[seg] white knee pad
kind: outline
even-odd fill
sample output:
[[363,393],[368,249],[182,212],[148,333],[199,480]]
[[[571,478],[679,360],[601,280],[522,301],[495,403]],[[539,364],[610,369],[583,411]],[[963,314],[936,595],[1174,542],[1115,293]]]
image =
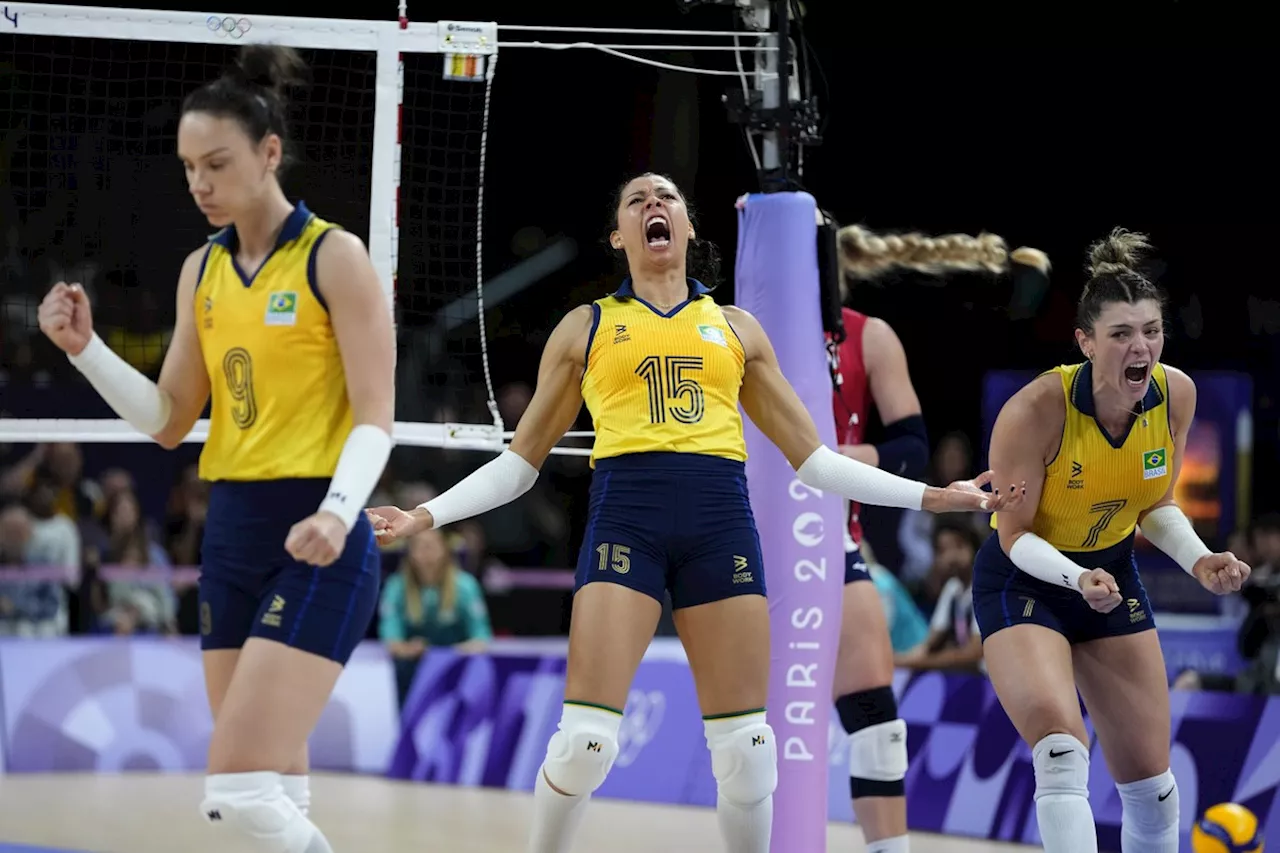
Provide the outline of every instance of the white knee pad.
[[708,747],[711,753],[713,774],[717,781],[719,794],[736,806],[748,808],[771,796],[777,785],[777,753],[773,730],[766,722],[764,712],[704,721],[704,726]]
[[269,772],[232,773],[207,776],[205,797],[201,804],[201,811],[206,821],[252,838],[265,850],[281,853],[302,853],[310,842],[315,830],[293,803],[285,796],[279,773]]
[[1156,776],[1133,782],[1117,784],[1117,790],[1122,802],[1122,824],[1126,830],[1130,828],[1140,837],[1154,837],[1170,831],[1176,832],[1179,824],[1179,793],[1175,778],[1170,769]]
[[548,782],[558,790],[571,796],[580,796],[592,793],[603,783],[618,756],[618,734],[622,717],[617,712],[588,706],[567,704],[563,709],[558,729],[549,740],[543,770]]
[[1042,738],[1033,749],[1033,765],[1036,784],[1035,797],[1036,801],[1047,795],[1088,797],[1089,756],[1087,747],[1071,734],[1055,733]]
[[848,736],[849,748],[849,772],[851,777],[882,782],[896,782],[904,779],[908,768],[907,733],[906,723],[899,718],[887,722],[870,726],[854,732]]

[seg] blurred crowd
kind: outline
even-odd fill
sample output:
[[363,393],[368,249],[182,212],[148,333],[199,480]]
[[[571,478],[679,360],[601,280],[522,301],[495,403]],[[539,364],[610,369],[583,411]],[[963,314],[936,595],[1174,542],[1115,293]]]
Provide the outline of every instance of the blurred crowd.
[[[208,489],[193,465],[182,469],[170,487],[164,512],[151,517],[142,509],[135,478],[149,473],[112,467],[86,474],[82,448],[72,442],[0,448],[0,636],[54,637],[72,634],[193,635],[199,631],[196,586]],[[534,490],[510,506],[442,532],[432,531],[384,550],[381,608],[369,635],[381,639],[396,662],[397,684],[402,701],[421,656],[434,646],[480,651],[494,635],[563,634],[567,628],[575,525],[570,500],[560,491],[589,476],[581,458],[561,457]],[[982,673],[982,650],[971,602],[972,562],[988,529],[986,516],[902,512],[892,526],[872,525],[862,550],[884,606],[899,667]],[[1244,669],[1232,676],[1186,671],[1177,678],[1176,687],[1280,694],[1280,516],[1266,516],[1234,538],[1232,549],[1255,567],[1251,581],[1234,605]],[[373,501],[413,507],[470,473],[485,457],[466,450],[401,448]],[[944,436],[935,452],[930,480],[942,484],[969,474],[973,461],[965,438]],[[500,395],[505,422],[514,426],[529,401],[527,386],[505,387]],[[668,609],[659,632],[673,635]],[[520,584],[521,573],[539,582]],[[893,551],[892,562],[876,552]]]

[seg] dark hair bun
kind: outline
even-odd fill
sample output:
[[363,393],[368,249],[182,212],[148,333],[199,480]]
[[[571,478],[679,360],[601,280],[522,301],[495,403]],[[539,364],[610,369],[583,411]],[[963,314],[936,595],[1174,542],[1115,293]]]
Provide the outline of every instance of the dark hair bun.
[[282,96],[290,88],[307,84],[307,65],[293,48],[276,45],[260,44],[249,44],[242,48],[236,64],[239,74],[245,82]]
[[1151,248],[1147,235],[1116,227],[1106,238],[1096,243],[1090,248],[1088,270],[1091,277],[1124,272],[1136,272],[1145,252]]

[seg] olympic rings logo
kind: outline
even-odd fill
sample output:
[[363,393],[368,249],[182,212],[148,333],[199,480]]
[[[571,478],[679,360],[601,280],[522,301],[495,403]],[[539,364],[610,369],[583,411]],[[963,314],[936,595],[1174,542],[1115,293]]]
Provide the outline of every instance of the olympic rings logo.
[[233,39],[239,39],[248,33],[253,26],[247,18],[235,18],[231,16],[220,17],[212,15],[207,18],[207,26],[210,31],[228,36]]

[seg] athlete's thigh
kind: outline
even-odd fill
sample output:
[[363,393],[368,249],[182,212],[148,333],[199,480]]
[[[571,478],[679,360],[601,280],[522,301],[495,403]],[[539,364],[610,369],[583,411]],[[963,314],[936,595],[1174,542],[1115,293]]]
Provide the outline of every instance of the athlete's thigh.
[[770,627],[767,601],[763,595],[740,595],[709,603],[675,610],[672,616],[688,658],[703,716],[734,714],[766,707],[770,662]]
[[869,575],[862,571],[865,576],[847,581],[843,589],[841,630],[833,686],[833,695],[837,698],[847,694],[892,684],[893,675],[893,650],[883,606],[879,594]]
[[571,620],[564,701],[600,705],[620,711],[624,709],[634,675],[655,633],[662,609],[660,600],[620,583],[597,582],[582,586],[574,596]]
[[1165,663],[1156,630],[1142,632],[1103,638],[1077,644],[1073,649],[1076,676],[1081,694],[1114,781],[1122,783],[1149,778],[1169,769],[1171,725],[1169,696]]
[[1046,735],[1057,732],[1070,734],[1087,744],[1087,736],[1074,679],[1071,648],[1064,635],[1040,625],[1018,624],[1000,630],[984,640],[984,657],[989,678],[1006,714],[1025,742],[1033,746]]
[[327,703],[342,667],[334,660],[258,637],[251,637],[244,645],[219,711],[209,749],[209,772],[213,774],[271,770],[284,773],[294,770],[308,739]]

